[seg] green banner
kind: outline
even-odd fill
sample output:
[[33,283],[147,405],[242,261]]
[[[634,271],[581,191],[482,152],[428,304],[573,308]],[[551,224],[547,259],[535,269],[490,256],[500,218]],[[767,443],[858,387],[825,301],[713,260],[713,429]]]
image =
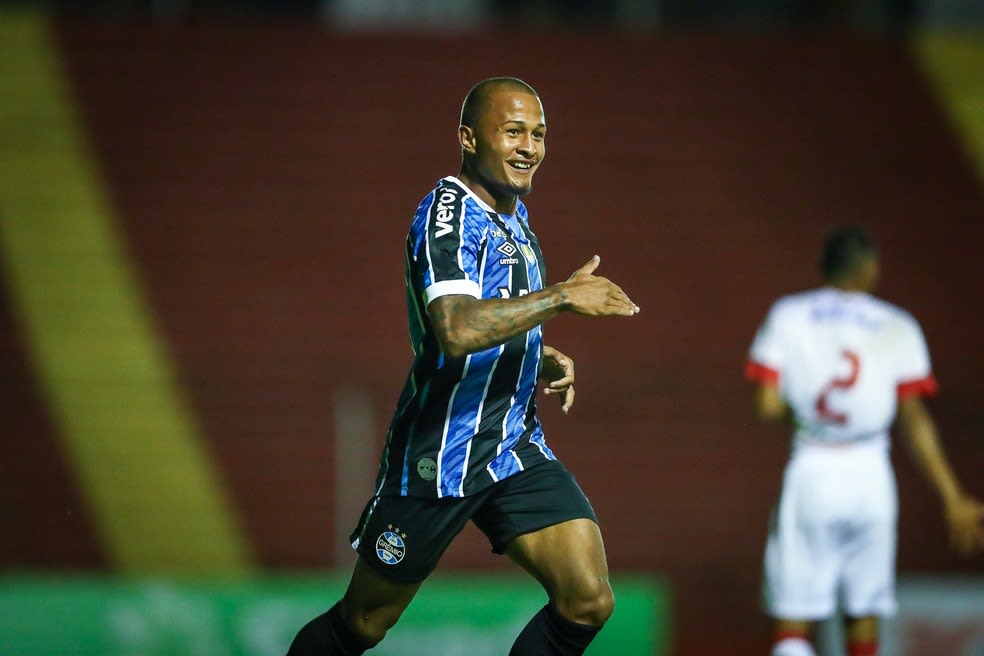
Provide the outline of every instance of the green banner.
[[[294,634],[309,619],[321,613],[343,593],[347,576],[265,578],[217,582],[129,579],[0,577],[0,654],[8,656],[283,656]],[[505,656],[517,633],[546,600],[542,590],[531,580],[509,576],[443,576],[428,579],[407,611],[382,644],[369,652],[375,656]],[[616,612],[586,654],[597,656],[664,656],[668,655],[669,597],[666,585],[657,580],[643,577],[612,580],[616,596]]]

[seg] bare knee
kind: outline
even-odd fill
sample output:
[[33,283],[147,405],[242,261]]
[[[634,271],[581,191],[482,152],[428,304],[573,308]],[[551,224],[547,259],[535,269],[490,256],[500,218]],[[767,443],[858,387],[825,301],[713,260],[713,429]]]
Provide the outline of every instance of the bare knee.
[[383,639],[390,628],[397,622],[419,587],[419,583],[405,583],[389,580],[380,574],[360,556],[354,569],[351,581],[340,603],[340,611],[341,617],[348,629],[367,648],[375,645]]
[[614,611],[614,596],[608,580],[601,578],[593,578],[581,581],[564,594],[560,595],[554,600],[554,604],[560,614],[572,621],[577,623],[595,626],[601,626],[607,621]]
[[374,646],[382,641],[389,629],[398,621],[403,609],[389,606],[383,606],[369,609],[365,608],[358,608],[342,600],[342,617],[348,627],[360,640],[368,648]]

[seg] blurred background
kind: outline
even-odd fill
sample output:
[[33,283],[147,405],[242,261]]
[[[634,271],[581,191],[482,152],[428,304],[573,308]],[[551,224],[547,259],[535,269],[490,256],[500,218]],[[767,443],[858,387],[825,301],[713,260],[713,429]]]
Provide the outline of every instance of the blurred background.
[[[549,155],[526,202],[556,283],[598,252],[602,273],[624,286],[643,312],[631,321],[561,317],[546,326],[548,339],[578,362],[578,404],[569,417],[541,402],[548,440],[588,493],[602,522],[620,610],[589,654],[755,655],[768,653],[769,625],[758,606],[762,548],[788,448],[787,430],[757,425],[741,370],[755,329],[776,296],[820,284],[815,261],[826,230],[849,221],[868,225],[883,249],[883,297],[914,312],[926,333],[942,393],[930,402],[955,468],[970,491],[984,496],[984,416],[981,394],[984,207],[984,8],[982,0],[242,0],[7,1],[0,9],[0,654],[281,655],[298,627],[340,595],[353,559],[345,540],[371,490],[379,448],[410,361],[402,281],[402,245],[412,212],[437,179],[459,170],[455,132],[461,99],[475,81],[493,75],[516,75],[538,88],[550,123]],[[894,452],[900,491],[899,567],[902,610],[885,634],[885,654],[902,656],[984,655],[984,558],[960,559],[948,552],[938,501],[898,447]],[[456,541],[408,614],[375,653],[443,656],[501,654],[543,596],[470,527]]]

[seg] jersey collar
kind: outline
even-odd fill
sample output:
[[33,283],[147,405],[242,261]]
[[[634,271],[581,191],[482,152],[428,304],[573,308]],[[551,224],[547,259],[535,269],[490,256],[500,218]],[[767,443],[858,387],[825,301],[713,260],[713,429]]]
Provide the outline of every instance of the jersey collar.
[[442,179],[447,182],[455,184],[461,188],[485,211],[497,214],[495,210],[479,197],[467,186],[455,176],[447,176]]

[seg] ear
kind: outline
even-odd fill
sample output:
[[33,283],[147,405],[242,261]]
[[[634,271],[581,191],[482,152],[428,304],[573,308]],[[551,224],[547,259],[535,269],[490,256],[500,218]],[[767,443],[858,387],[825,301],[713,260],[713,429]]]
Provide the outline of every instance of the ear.
[[470,126],[461,125],[458,129],[459,142],[463,152],[470,154],[475,154],[476,150],[476,139],[474,131]]

